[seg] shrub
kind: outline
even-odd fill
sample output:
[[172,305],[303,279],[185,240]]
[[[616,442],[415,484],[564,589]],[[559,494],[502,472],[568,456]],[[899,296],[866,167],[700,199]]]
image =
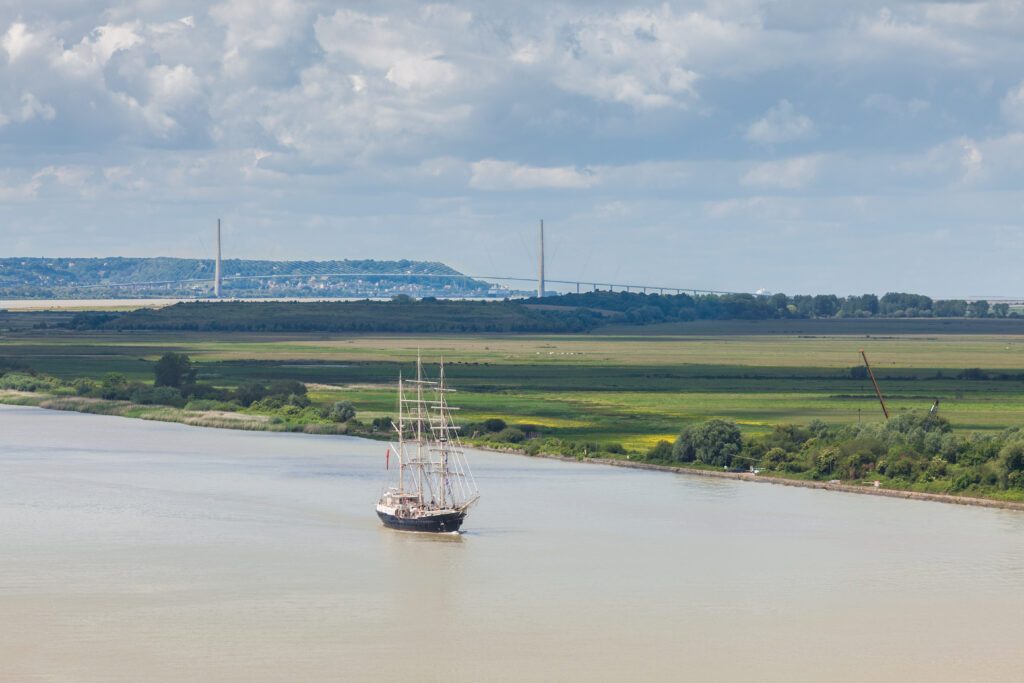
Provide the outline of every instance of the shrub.
[[87,378],[79,378],[74,380],[72,386],[76,394],[80,396],[94,396],[99,394],[99,383],[94,380]]
[[626,453],[626,449],[624,447],[621,443],[611,443],[605,445],[603,449],[606,452],[612,454],[621,455]]
[[649,460],[661,460],[666,461],[671,459],[673,450],[672,443],[665,440],[661,440],[647,451],[645,458]]
[[129,400],[134,391],[143,386],[139,383],[130,383],[126,376],[120,373],[108,373],[102,380],[99,387],[99,393],[101,398],[112,400]]
[[520,443],[524,441],[526,437],[525,433],[520,429],[513,427],[506,427],[506,428],[494,434],[490,437],[493,441],[505,443]]
[[234,392],[234,397],[242,406],[247,407],[262,399],[268,395],[268,390],[264,385],[254,382],[246,382],[239,385]]
[[129,399],[134,403],[146,405],[165,405],[175,407],[184,407],[186,403],[179,390],[170,386],[159,386],[155,387],[141,387],[132,392]]
[[334,403],[330,410],[330,418],[337,422],[346,422],[352,419],[356,416],[356,411],[352,403],[348,401],[340,401]]
[[508,427],[504,420],[497,418],[489,418],[482,422],[481,426],[484,431],[491,433],[500,432]]
[[790,462],[792,458],[789,453],[779,447],[773,447],[766,452],[761,461],[762,466],[767,469],[776,470],[781,470],[785,468],[786,464]]
[[54,378],[41,376],[37,376],[18,372],[10,372],[0,377],[0,389],[5,389],[30,392],[47,391],[53,390],[61,385],[60,381]]

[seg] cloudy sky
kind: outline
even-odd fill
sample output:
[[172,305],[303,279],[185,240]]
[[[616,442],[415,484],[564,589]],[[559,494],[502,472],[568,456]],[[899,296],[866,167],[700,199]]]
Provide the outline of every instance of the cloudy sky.
[[533,274],[536,220],[547,220],[551,276],[746,291],[859,293],[904,290],[943,296],[1024,294],[1024,42],[1024,0],[941,2],[782,0],[707,0],[700,2],[482,2],[478,3],[136,0],[3,0],[0,11],[0,256],[208,255],[215,217],[225,219],[225,255],[249,258],[415,258],[441,260],[472,274]]

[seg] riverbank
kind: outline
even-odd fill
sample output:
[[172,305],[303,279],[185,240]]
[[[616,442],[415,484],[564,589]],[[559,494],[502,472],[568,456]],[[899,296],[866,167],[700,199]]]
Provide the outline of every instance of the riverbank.
[[[161,406],[145,406],[128,402],[5,390],[0,392],[0,404],[31,406],[46,409],[78,412],[184,424],[192,426],[253,431],[288,432],[358,436],[363,438],[380,439],[380,435],[349,430],[346,425],[312,425],[293,426],[274,421],[268,416],[209,410],[197,411]],[[482,450],[577,463],[593,464],[778,485],[951,504],[1024,511],[1024,502],[876,487],[872,485],[859,485],[772,476],[743,472],[730,472],[704,468],[662,464],[615,458],[577,458],[548,453],[528,454],[518,447],[497,448],[485,444],[471,443],[471,447]]]
[[[601,465],[723,479],[833,491],[933,502],[1001,509],[1024,511],[1024,502],[914,491],[902,489],[876,487],[872,485],[857,485],[802,479],[790,479],[782,477],[744,472],[733,472],[696,467],[662,464],[610,458],[576,458],[554,454],[541,453],[530,457],[538,457],[566,462]],[[528,455],[518,448],[497,448],[474,444],[473,448],[492,452]]]
[[8,390],[1,390],[0,395],[0,404],[29,406],[52,410],[68,411],[184,424],[193,426],[251,431],[286,432],[298,432],[312,434],[350,435],[373,438],[373,435],[350,429],[347,424],[292,424],[268,415],[217,410],[192,410],[161,405],[143,405],[127,401],[109,400],[76,396],[67,396]]

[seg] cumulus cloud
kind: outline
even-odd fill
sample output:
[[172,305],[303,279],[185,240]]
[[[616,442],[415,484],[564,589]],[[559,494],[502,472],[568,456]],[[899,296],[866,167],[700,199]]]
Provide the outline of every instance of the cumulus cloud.
[[477,189],[494,190],[514,190],[543,188],[560,189],[580,189],[590,187],[598,181],[596,174],[590,170],[571,167],[538,167],[522,165],[511,162],[488,159],[476,162],[471,165],[472,173],[469,185]]
[[41,102],[34,94],[27,92],[21,95],[20,102],[9,110],[0,109],[0,127],[13,122],[24,123],[37,118],[48,121],[54,119],[56,115],[56,110],[48,104]]
[[814,123],[809,117],[798,113],[793,105],[788,100],[782,99],[767,111],[764,116],[751,124],[746,130],[746,139],[756,143],[769,145],[809,139],[814,136],[816,132]]
[[[847,3],[809,3],[804,0],[630,0],[626,3],[528,0],[521,3],[340,3],[323,0],[119,0],[106,3],[10,0],[0,10],[0,142],[8,152],[0,164],[0,195],[13,225],[76,224],[89,205],[132,207],[146,216],[156,201],[168,211],[152,220],[153,232],[179,223],[181,211],[209,212],[213,200],[248,210],[253,239],[278,246],[277,232],[286,226],[297,250],[309,247],[294,225],[328,225],[351,211],[403,238],[425,212],[439,225],[458,221],[466,232],[544,202],[551,215],[636,224],[636,236],[686,222],[695,235],[717,215],[738,223],[764,215],[814,221],[818,205],[841,193],[887,198],[907,187],[924,210],[995,188],[1014,194],[1024,176],[1024,88],[1019,65],[1024,62],[1024,5],[1005,0],[952,3],[858,0]],[[774,158],[774,149],[799,142],[801,156]],[[992,111],[999,111],[1009,131],[992,138]],[[978,105],[964,107],[965,91]]]
[[680,17],[666,6],[657,10],[631,9],[615,14],[599,14],[577,17],[571,22],[558,22],[540,39],[522,39],[511,58],[517,63],[547,72],[557,86],[566,91],[642,109],[653,109],[691,104],[697,95],[695,87],[700,75],[689,66],[690,46],[687,38],[695,34],[701,21],[700,15],[692,14]]

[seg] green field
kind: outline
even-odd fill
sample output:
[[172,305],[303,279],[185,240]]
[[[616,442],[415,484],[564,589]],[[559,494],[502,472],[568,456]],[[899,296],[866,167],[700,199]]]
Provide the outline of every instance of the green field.
[[[188,354],[200,365],[200,381],[230,388],[250,380],[297,379],[311,384],[311,399],[324,404],[343,399],[354,401],[361,420],[394,413],[394,385],[399,371],[410,374],[417,352],[432,363],[444,358],[463,421],[473,422],[491,417],[538,426],[546,436],[619,444],[642,451],[660,439],[672,439],[685,425],[712,417],[733,418],[748,433],[764,432],[781,423],[881,421],[881,412],[868,381],[851,377],[850,368],[859,365],[861,347],[869,354],[894,412],[927,410],[938,397],[942,413],[958,431],[998,430],[1024,423],[1024,327],[1006,325],[946,328],[895,320],[870,322],[870,326],[810,324],[818,321],[768,321],[757,335],[759,323],[709,323],[584,335],[462,335],[458,336],[148,332],[104,333],[22,329],[0,337],[0,358],[64,379],[118,372],[140,380],[152,380],[152,362],[168,349]],[[970,380],[959,375],[972,367],[984,371]]]

